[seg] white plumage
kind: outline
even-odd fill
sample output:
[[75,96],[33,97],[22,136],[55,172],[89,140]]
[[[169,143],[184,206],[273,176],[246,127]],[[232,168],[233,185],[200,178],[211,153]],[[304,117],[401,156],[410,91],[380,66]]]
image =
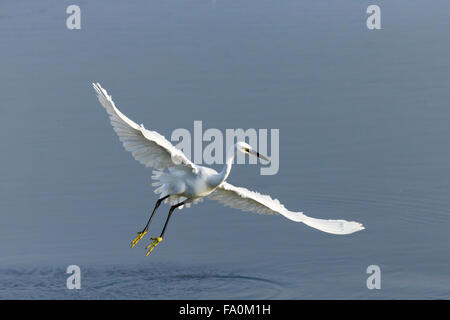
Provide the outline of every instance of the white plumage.
[[286,209],[278,200],[244,188],[231,185],[226,180],[230,172],[234,156],[236,151],[247,153],[268,160],[254,150],[244,142],[238,142],[227,154],[227,159],[222,171],[218,172],[212,169],[194,164],[186,156],[159,133],[145,129],[143,125],[138,125],[119,111],[105,89],[98,83],[93,85],[100,102],[110,116],[112,126],[122,142],[126,150],[131,152],[135,159],[146,166],[155,168],[152,178],[156,181],[152,185],[156,187],[155,193],[160,194],[160,199],[167,197],[165,201],[173,205],[183,202],[183,204],[188,206],[192,203],[197,203],[207,196],[212,200],[216,200],[229,207],[246,211],[265,214],[280,214],[293,221],[301,222],[309,226],[328,233],[337,234],[348,234],[365,229],[360,223],[341,220],[328,220],[312,218],[307,216],[301,212],[293,212]]
[[135,159],[147,167],[152,167],[163,170],[172,167],[176,164],[181,168],[195,169],[196,165],[191,162],[182,152],[174,147],[165,137],[154,131],[150,131],[144,128],[143,124],[138,125],[120,112],[116,107],[112,99],[102,87],[98,83],[93,85],[99,100],[102,105],[106,110],[110,117],[111,123],[127,151],[130,151]]
[[270,196],[261,194],[242,187],[236,187],[224,181],[209,198],[220,202],[229,207],[245,211],[266,214],[280,214],[293,221],[302,222],[309,226],[328,233],[337,234],[349,234],[364,229],[361,223],[351,222],[343,220],[330,220],[318,219],[307,216],[301,212],[293,212],[286,209],[283,204],[282,205],[278,199],[272,199]]

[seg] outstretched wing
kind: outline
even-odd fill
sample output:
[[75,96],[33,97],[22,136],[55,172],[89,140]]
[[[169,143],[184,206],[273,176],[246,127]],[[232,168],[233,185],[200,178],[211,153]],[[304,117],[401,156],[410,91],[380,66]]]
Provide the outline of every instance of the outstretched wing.
[[112,99],[99,83],[93,83],[93,87],[97,95],[99,101],[106,110],[109,115],[112,126],[126,150],[132,153],[133,157],[138,161],[147,167],[151,167],[162,170],[171,167],[184,168],[195,171],[197,170],[195,165],[185,156],[183,152],[176,148],[163,136],[156,132],[145,129],[143,125],[138,125],[123,114],[117,109]]
[[309,226],[328,233],[337,234],[350,234],[364,229],[363,225],[354,221],[336,220],[330,220],[318,219],[309,217],[301,212],[293,212],[288,210],[276,199],[272,199],[270,196],[261,194],[242,187],[237,187],[225,182],[218,187],[214,193],[210,195],[210,199],[216,200],[227,206],[245,211],[266,214],[280,214],[293,221],[302,222]]

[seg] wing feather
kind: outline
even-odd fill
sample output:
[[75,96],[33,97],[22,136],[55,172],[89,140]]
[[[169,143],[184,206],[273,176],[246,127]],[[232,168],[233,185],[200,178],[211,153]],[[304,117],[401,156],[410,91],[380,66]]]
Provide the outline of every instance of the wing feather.
[[302,222],[309,226],[327,233],[338,234],[350,234],[364,229],[363,225],[357,222],[342,220],[328,220],[313,218],[306,215],[301,212],[292,212],[285,208],[278,199],[272,199],[270,196],[261,194],[242,187],[237,187],[225,182],[218,187],[214,193],[210,195],[210,199],[218,201],[226,206],[245,211],[266,214],[280,214],[293,221]]
[[101,104],[107,112],[110,118],[110,122],[126,150],[132,153],[133,157],[142,164],[148,167],[153,167],[160,170],[172,167],[182,168],[190,170],[196,171],[197,167],[186,157],[182,151],[176,148],[163,136],[156,132],[145,129],[143,125],[138,125],[123,114],[115,105],[111,97],[107,92],[99,83],[93,83],[93,87]]

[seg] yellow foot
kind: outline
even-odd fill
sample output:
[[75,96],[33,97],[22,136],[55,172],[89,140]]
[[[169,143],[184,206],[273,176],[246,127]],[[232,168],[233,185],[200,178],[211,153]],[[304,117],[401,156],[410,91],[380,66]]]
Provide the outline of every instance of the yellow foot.
[[138,232],[138,236],[132,241],[131,246],[132,247],[134,247],[143,237],[147,232],[147,230],[142,230],[144,231]]
[[149,244],[146,248],[147,249],[149,249],[146,255],[147,256],[151,253],[158,244],[163,241],[163,238],[161,237],[155,237],[157,238],[152,238],[150,239],[154,241],[153,242]]

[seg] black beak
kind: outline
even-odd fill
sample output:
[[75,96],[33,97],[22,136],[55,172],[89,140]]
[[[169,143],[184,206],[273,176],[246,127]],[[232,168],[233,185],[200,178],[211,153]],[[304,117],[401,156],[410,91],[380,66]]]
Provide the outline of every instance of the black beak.
[[249,153],[268,162],[270,162],[270,160],[266,157],[258,152],[252,150],[250,151],[249,152]]

